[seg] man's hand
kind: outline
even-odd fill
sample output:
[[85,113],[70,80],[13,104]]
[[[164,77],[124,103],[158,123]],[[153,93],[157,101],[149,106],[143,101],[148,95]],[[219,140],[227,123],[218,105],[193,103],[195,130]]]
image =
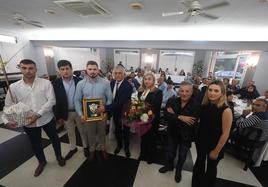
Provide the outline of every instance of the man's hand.
[[185,123],[189,125],[193,125],[195,122],[196,118],[189,116],[187,116],[179,115],[178,118],[179,119]]
[[12,129],[16,129],[18,126],[17,122],[13,121],[9,121],[6,125],[8,128]]
[[35,123],[38,118],[40,118],[40,115],[39,115],[35,113],[31,114],[30,116],[26,117],[27,122],[28,120],[28,125],[31,125]]
[[103,105],[99,105],[97,109],[96,110],[97,115],[98,114],[106,112],[105,111],[105,107]]
[[88,122],[86,121],[85,121],[83,116],[84,115],[80,116],[80,120],[82,124],[84,124]]
[[168,112],[172,114],[175,114],[174,110],[170,107],[168,107],[167,109],[167,113]]
[[61,125],[60,126],[64,125],[64,120],[62,119],[58,119],[57,122],[57,124]]

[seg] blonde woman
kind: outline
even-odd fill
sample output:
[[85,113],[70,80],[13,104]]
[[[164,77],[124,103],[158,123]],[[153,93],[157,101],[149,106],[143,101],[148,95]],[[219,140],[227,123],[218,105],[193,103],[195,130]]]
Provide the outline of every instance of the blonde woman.
[[[200,117],[200,122],[197,134],[196,140],[197,158],[193,170],[192,187],[203,186],[214,187],[217,174],[217,166],[219,162],[223,157],[223,148],[229,136],[230,129],[232,124],[232,112],[226,103],[226,92],[224,84],[220,81],[214,81],[210,83],[203,99],[201,108]],[[208,165],[205,168],[205,163]]]
[[153,162],[153,158],[152,158],[155,152],[156,147],[155,143],[155,139],[158,129],[160,117],[160,112],[162,100],[162,91],[155,87],[155,77],[153,73],[149,72],[148,72],[144,75],[143,79],[142,84],[138,91],[138,98],[146,102],[151,106],[154,116],[154,118],[152,122],[152,127],[146,134],[141,137],[141,150],[139,158],[139,160],[143,160],[147,161],[148,164],[151,164]]

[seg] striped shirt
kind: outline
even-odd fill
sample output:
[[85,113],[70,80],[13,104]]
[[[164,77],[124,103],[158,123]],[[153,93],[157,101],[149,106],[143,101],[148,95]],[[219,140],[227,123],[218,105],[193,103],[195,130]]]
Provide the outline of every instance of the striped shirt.
[[241,117],[236,121],[236,123],[237,127],[242,128],[248,128],[253,127],[262,129],[262,134],[260,138],[260,141],[263,141],[268,139],[268,113],[266,112],[262,113],[254,113],[248,117],[247,118]]

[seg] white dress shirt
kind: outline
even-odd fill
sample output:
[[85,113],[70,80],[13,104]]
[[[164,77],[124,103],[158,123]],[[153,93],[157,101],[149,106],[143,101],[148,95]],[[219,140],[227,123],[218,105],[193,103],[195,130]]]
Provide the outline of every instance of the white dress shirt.
[[118,83],[118,88],[117,88],[119,90],[121,83],[122,85],[123,80],[119,82],[117,81],[116,80],[115,85],[113,91],[113,100],[115,98],[116,92],[117,90],[116,89]]
[[[16,82],[10,85],[10,89],[12,93],[16,103],[17,103],[21,102],[29,106],[32,111],[41,115],[41,116],[38,120],[37,118],[36,124],[29,125],[26,127],[37,127],[42,126],[50,122],[51,120],[54,116],[52,109],[56,102],[53,87],[50,81],[42,78],[35,78],[35,79],[32,86],[29,85],[25,83],[23,79]],[[6,96],[5,102],[5,106],[9,106],[15,103],[12,102],[9,92],[8,92]],[[5,116],[4,114],[2,118],[5,124],[9,122],[8,121]]]

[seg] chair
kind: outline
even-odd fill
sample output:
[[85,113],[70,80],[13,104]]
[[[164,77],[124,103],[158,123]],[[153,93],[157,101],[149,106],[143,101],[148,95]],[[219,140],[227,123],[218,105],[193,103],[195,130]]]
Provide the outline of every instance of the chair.
[[247,170],[249,166],[251,166],[254,162],[252,158],[253,154],[256,149],[256,148],[260,148],[264,143],[263,141],[260,141],[260,138],[262,134],[262,129],[254,127],[249,127],[251,128],[238,129],[234,129],[234,130],[231,136],[229,143],[235,150],[235,156],[245,161],[245,165],[243,169],[244,170],[246,171]]

